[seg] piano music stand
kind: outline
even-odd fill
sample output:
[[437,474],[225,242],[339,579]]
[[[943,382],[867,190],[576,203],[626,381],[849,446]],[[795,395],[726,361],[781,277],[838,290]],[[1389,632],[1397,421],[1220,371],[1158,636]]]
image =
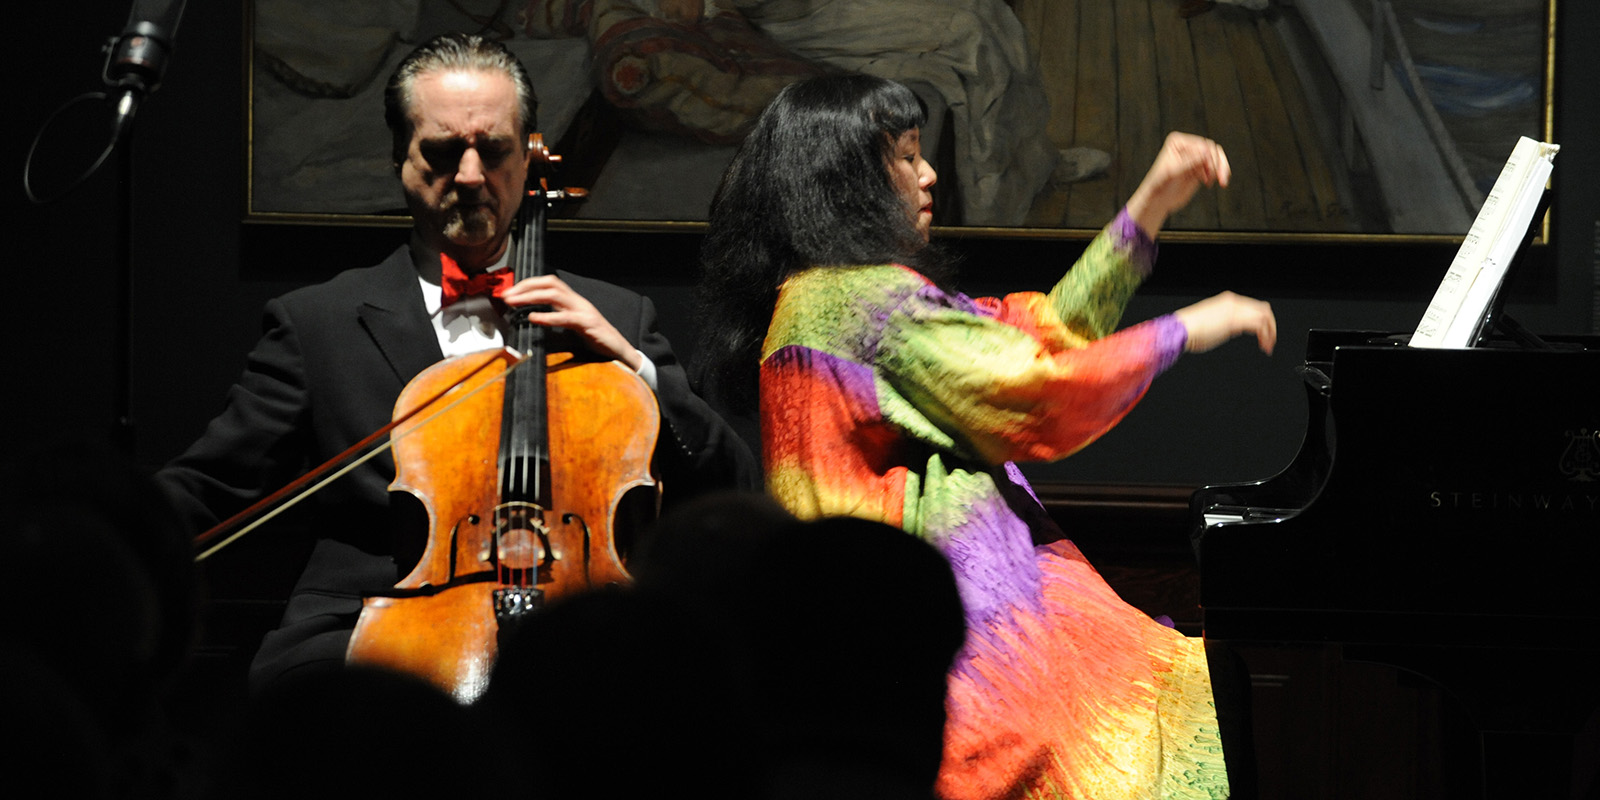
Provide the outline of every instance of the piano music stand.
[[1472,338],[1474,348],[1488,346],[1492,333],[1498,330],[1524,349],[1539,350],[1555,349],[1547,341],[1530,331],[1504,312],[1508,285],[1520,266],[1524,263],[1534,240],[1542,230],[1542,223],[1551,205],[1551,194],[1545,191],[1541,196],[1528,228],[1492,297],[1488,310]]

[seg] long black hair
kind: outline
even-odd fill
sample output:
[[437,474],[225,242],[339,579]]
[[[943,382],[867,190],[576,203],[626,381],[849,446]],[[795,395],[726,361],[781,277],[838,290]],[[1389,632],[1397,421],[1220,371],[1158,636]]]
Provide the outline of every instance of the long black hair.
[[839,267],[898,263],[913,266],[941,283],[948,277],[949,259],[922,239],[896,191],[887,166],[897,137],[926,123],[926,111],[914,93],[899,83],[866,75],[848,74],[813,78],[784,87],[765,110],[733,158],[711,203],[708,232],[702,251],[699,302],[705,326],[697,350],[695,375],[702,391],[729,411],[746,412],[755,408],[760,351],[781,284],[793,274],[814,267]]

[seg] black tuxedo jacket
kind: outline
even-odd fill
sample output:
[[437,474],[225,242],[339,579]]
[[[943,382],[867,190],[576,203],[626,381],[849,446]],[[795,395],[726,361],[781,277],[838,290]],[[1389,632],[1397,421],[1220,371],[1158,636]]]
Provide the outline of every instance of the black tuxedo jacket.
[[[266,304],[263,333],[222,412],[191,447],[158,475],[197,530],[204,530],[339,453],[389,422],[397,396],[415,376],[443,358],[406,246],[376,266],[344,272],[325,283],[294,291]],[[364,594],[389,589],[399,579],[388,486],[394,477],[393,460],[385,452],[319,492],[295,515],[314,540],[311,555],[290,599],[281,626],[266,638],[252,668],[252,682],[259,684],[299,668],[340,662]],[[656,366],[663,425],[655,456],[670,501],[718,488],[759,489],[758,467],[747,445],[693,391],[667,340],[656,330],[654,305],[641,295],[608,283],[558,271],[559,276],[589,301]]]

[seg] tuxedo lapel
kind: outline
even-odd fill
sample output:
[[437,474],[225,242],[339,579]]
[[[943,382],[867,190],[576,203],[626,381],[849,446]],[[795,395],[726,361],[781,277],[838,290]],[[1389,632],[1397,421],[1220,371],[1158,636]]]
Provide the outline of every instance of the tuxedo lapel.
[[408,248],[402,247],[382,263],[374,275],[374,284],[356,309],[361,324],[403,384],[408,383],[418,374],[443,358],[434,329],[425,312],[417,277],[411,262]]

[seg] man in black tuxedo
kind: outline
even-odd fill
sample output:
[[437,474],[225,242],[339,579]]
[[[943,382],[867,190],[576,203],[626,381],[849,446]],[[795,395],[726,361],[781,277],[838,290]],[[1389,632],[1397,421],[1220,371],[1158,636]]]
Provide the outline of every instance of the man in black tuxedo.
[[[376,266],[346,271],[325,283],[297,290],[267,303],[263,334],[222,412],[196,443],[159,473],[182,511],[204,530],[387,424],[397,397],[413,377],[442,358],[500,345],[506,332],[501,308],[542,306],[529,320],[564,331],[598,356],[613,359],[635,370],[654,388],[664,421],[654,460],[671,499],[719,488],[758,488],[757,465],[748,447],[693,391],[667,340],[657,330],[651,301],[621,287],[560,271],[501,287],[497,301],[485,296],[451,297],[451,287],[485,274],[507,269],[509,234],[524,191],[531,155],[526,142],[535,125],[533,87],[521,63],[503,47],[475,36],[448,34],[424,44],[402,61],[385,90],[386,118],[394,137],[393,160],[415,222],[409,243]],[[396,565],[393,512],[387,488],[396,471],[386,453],[318,492],[300,517],[315,539],[309,561],[290,598],[280,627],[266,637],[250,671],[255,687],[298,671],[340,664],[364,595],[390,589],[409,565]]]

